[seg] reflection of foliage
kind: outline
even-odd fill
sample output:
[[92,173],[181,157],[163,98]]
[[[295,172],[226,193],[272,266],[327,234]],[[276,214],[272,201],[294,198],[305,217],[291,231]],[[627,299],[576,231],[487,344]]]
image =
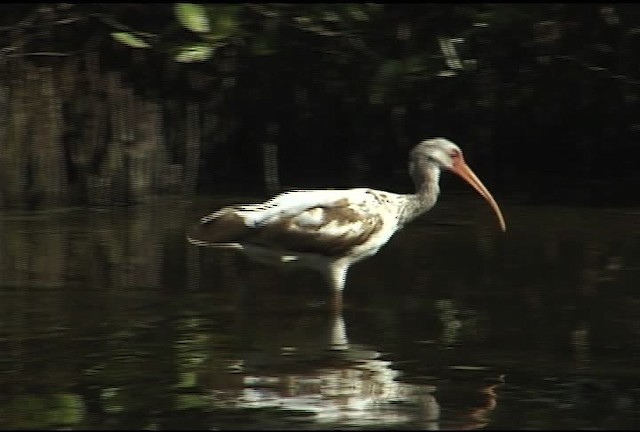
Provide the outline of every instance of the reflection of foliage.
[[457,318],[458,313],[454,303],[449,299],[444,299],[436,301],[436,307],[440,313],[440,317],[443,327],[442,341],[440,342],[445,346],[450,346],[456,343],[458,338],[458,333],[462,325],[461,321]]
[[[0,412],[0,418],[12,420],[7,423],[11,429],[46,429],[52,427],[68,427],[76,425],[83,420],[84,412],[83,402],[79,396],[74,394],[62,393],[42,396],[30,395],[17,396],[1,407]],[[0,420],[0,425],[4,422]]]

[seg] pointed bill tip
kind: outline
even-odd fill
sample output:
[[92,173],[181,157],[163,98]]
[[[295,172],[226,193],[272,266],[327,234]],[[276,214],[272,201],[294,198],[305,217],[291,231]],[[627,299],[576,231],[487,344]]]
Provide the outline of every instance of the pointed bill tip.
[[460,157],[451,169],[451,170],[461,177],[471,185],[489,203],[497,216],[502,232],[506,232],[506,223],[503,215],[498,205],[488,190],[467,164]]

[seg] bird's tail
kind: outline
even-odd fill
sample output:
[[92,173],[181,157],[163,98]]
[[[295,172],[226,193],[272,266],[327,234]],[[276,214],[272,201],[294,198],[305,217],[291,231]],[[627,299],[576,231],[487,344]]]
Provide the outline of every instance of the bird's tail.
[[194,245],[213,247],[229,247],[241,241],[249,232],[250,228],[245,225],[244,220],[231,209],[223,209],[216,214],[204,217],[199,223],[192,227],[187,236],[187,240]]

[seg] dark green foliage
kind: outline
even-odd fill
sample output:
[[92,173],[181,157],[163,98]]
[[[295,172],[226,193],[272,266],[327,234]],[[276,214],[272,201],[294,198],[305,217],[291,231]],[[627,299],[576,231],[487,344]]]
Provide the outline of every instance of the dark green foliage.
[[[588,182],[591,188],[605,188],[598,196],[611,198],[620,184],[640,185],[640,177],[631,162],[640,156],[640,149],[633,143],[639,140],[637,50],[640,43],[640,8],[631,4],[406,4],[336,3],[304,4],[276,3],[182,4],[93,4],[0,6],[7,44],[0,52],[6,62],[19,58],[39,62],[53,59],[41,53],[83,57],[87,52],[100,52],[102,67],[124,72],[138,95],[160,101],[165,107],[166,143],[175,163],[183,163],[187,155],[181,123],[186,115],[168,107],[197,101],[201,109],[200,190],[258,189],[264,184],[264,143],[271,139],[277,146],[278,169],[282,186],[342,186],[359,185],[411,187],[404,173],[407,150],[418,141],[429,136],[446,136],[460,143],[469,158],[494,189],[522,194],[561,189],[559,197],[537,196],[542,199],[572,196]],[[598,202],[588,194],[580,200]]]

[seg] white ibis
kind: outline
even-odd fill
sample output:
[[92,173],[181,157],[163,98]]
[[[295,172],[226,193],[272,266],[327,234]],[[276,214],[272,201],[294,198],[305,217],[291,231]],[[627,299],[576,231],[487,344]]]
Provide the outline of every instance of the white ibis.
[[506,231],[505,221],[497,204],[490,193],[465,162],[460,147],[443,137],[421,141],[410,153],[409,171],[417,188],[415,194],[399,194],[365,188],[338,190],[300,190],[284,192],[263,203],[225,207],[202,218],[187,237],[191,243],[200,246],[236,248],[242,250],[248,257],[265,263],[289,266],[297,265],[318,270],[325,275],[334,293],[333,308],[342,309],[342,294],[348,270],[352,264],[375,254],[403,226],[434,206],[439,194],[439,177],[442,169],[448,170],[462,177],[486,199],[496,213],[502,231]]

